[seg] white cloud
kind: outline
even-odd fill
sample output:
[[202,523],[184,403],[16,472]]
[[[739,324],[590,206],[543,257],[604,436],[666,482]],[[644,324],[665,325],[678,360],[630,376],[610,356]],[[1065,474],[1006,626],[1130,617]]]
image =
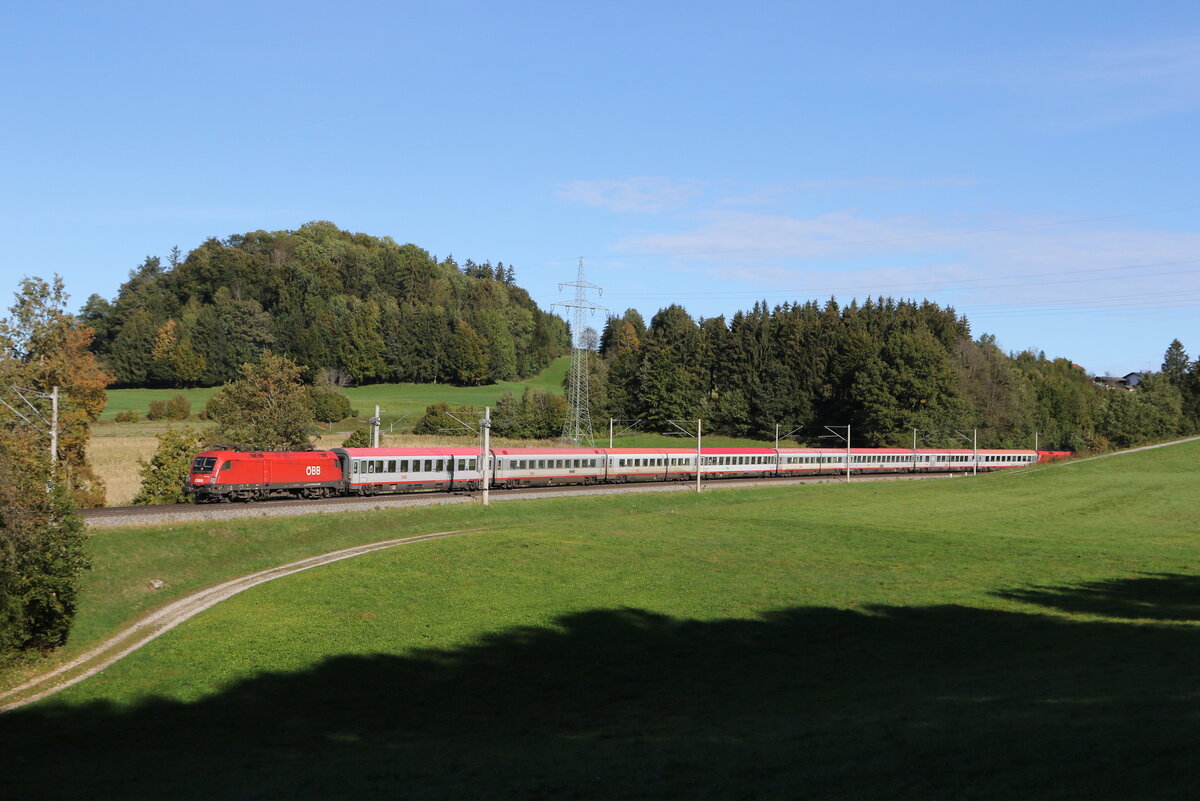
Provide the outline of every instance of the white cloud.
[[1137,84],[1141,85],[1167,83],[1174,85],[1182,81],[1193,87],[1200,76],[1200,37],[1181,37],[1136,45],[1093,51],[1082,55],[1077,66],[1063,70],[1063,79],[1085,82]]
[[1117,308],[1136,306],[1163,307],[1200,304],[1200,233],[1101,227],[1081,223],[1063,224],[1045,220],[1012,220],[1005,225],[969,227],[947,225],[916,217],[869,218],[849,212],[807,218],[724,212],[708,215],[702,224],[687,232],[637,237],[619,245],[627,258],[639,253],[726,282],[727,294],[809,297],[884,295],[938,298],[945,302],[991,307],[1012,306],[1036,310],[1039,304]]
[[703,190],[704,184],[698,181],[678,181],[663,177],[635,177],[621,180],[595,180],[570,182],[555,192],[556,196],[565,200],[617,212],[654,214],[682,208]]
[[1131,42],[1068,43],[1051,50],[981,52],[956,60],[951,70],[941,61],[913,69],[901,69],[893,72],[893,79],[926,85],[971,87],[998,92],[993,102],[1000,104],[1016,102],[1013,113],[1034,127],[1064,133],[1179,113],[1200,107],[1200,95],[1194,89],[1200,81],[1200,38],[1190,34]]

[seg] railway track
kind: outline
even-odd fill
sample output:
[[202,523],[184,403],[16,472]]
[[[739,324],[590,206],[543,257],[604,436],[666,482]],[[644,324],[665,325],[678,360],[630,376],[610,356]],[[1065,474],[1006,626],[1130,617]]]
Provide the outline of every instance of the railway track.
[[[162,506],[129,506],[80,510],[87,526],[93,528],[135,525],[159,525],[201,521],[308,515],[445,505],[480,502],[483,492],[438,492],[366,497],[353,496],[314,500],[275,500],[229,504],[182,504]],[[569,485],[491,491],[489,500],[497,502],[577,495],[694,491],[694,482],[642,483],[585,486]],[[838,483],[845,480],[843,476],[826,475],[792,478],[753,478],[712,480],[703,484],[703,490],[746,487]],[[920,480],[951,477],[962,473],[939,473],[935,474],[905,474],[855,475],[851,481],[873,481]]]

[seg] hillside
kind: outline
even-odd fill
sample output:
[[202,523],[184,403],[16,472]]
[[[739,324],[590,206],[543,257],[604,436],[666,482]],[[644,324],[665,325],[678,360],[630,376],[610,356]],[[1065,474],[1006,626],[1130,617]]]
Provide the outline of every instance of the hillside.
[[80,314],[97,332],[94,350],[120,387],[173,387],[214,386],[235,377],[238,367],[270,348],[342,384],[389,382],[442,383],[471,386],[535,376],[570,346],[565,322],[540,310],[516,282],[512,265],[466,262],[461,268],[450,256],[439,262],[419,246],[342,230],[328,222],[312,222],[294,231],[260,231],[206,241],[183,258],[176,249],[165,266],[159,258],[150,258],[133,273],[112,302],[93,294]]

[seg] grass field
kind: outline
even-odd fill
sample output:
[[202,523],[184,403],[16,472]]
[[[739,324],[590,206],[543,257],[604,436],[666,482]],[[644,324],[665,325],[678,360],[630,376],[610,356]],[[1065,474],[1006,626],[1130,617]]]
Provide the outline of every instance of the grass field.
[[[407,412],[411,423],[420,417],[428,405],[439,402],[455,405],[493,405],[506,392],[511,392],[519,398],[526,388],[550,389],[561,393],[562,382],[570,364],[570,356],[558,358],[543,373],[521,382],[502,382],[481,387],[460,387],[436,384],[378,384],[344,389],[352,404],[364,418],[372,415],[375,403],[383,407],[385,424]],[[135,410],[144,418],[152,400],[166,400],[181,393],[191,401],[193,415],[200,412],[216,388],[182,389],[116,389],[108,391],[108,403],[101,416],[101,421],[112,421],[119,411]],[[131,424],[114,424],[117,434]]]
[[[1196,574],[1197,444],[1028,472],[897,485],[873,483],[521,503],[98,533],[78,626],[76,650],[161,600],[223,578],[340,546],[435,530],[472,529],[472,533],[338,563],[256,588],[194,619],[100,675],[34,707],[0,717],[0,787],[6,797],[336,798],[971,798],[1192,798],[1200,775],[1192,753],[1200,728],[1195,666],[1200,658],[1200,578]],[[159,594],[146,588],[151,577],[168,582]]]

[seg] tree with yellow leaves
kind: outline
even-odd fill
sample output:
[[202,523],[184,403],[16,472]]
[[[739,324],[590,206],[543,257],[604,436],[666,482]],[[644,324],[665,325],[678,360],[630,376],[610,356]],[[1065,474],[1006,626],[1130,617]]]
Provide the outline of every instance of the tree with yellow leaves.
[[[68,298],[61,277],[56,275],[51,283],[36,277],[23,278],[8,317],[0,320],[0,388],[17,386],[47,395],[57,386],[60,396],[58,426],[58,468],[66,486],[81,506],[100,506],[104,500],[104,484],[93,472],[86,457],[91,424],[98,419],[108,400],[104,389],[112,380],[99,366],[89,347],[95,334],[65,309]],[[0,425],[19,427],[22,421],[0,406]],[[41,439],[49,449],[49,431],[42,431]]]

